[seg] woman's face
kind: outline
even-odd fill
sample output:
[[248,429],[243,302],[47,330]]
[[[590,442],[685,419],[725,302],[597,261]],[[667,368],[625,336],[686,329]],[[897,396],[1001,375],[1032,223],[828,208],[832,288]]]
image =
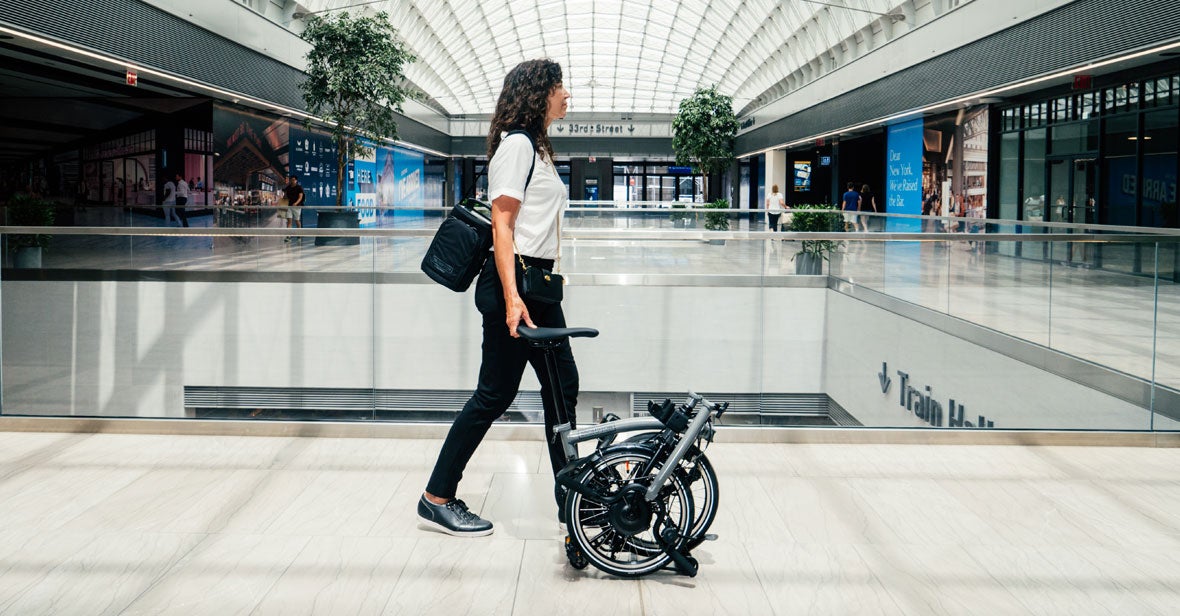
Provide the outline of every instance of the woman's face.
[[568,107],[568,102],[571,96],[570,92],[562,84],[555,87],[550,93],[547,100],[546,127],[555,119],[561,119],[565,117]]

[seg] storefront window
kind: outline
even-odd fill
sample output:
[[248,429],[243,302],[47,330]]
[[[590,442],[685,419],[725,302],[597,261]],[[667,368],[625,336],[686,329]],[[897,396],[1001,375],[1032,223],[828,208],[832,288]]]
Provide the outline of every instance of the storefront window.
[[1098,146],[1099,127],[1097,119],[1092,121],[1066,124],[1054,126],[1051,130],[1052,139],[1051,154],[1070,154],[1096,151]]
[[1144,130],[1142,148],[1144,153],[1142,172],[1142,224],[1148,226],[1177,227],[1177,187],[1177,140],[1179,136],[1177,129],[1177,115],[1174,109],[1144,114]]
[[1045,212],[1045,165],[1046,143],[1046,128],[1025,131],[1024,185],[1023,190],[1024,220],[1039,221],[1044,220]]
[[[1100,220],[1106,224],[1129,225],[1137,225],[1136,206],[1136,161],[1138,116],[1133,114],[1110,117],[1106,123],[1106,130],[1103,141],[1105,160],[1105,203],[1099,203]],[[1105,209],[1105,216],[1101,213]]]
[[1001,159],[999,185],[1000,192],[999,211],[999,218],[1014,219],[1019,216],[1019,133],[1004,133],[1001,138]]

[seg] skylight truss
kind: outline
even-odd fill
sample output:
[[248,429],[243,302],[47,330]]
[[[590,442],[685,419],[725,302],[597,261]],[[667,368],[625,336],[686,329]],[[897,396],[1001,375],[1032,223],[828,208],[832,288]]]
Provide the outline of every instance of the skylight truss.
[[[781,93],[787,76],[838,61],[835,56],[848,39],[901,20],[902,8],[915,0],[697,0],[676,2],[669,0],[388,0],[352,10],[385,10],[419,61],[407,68],[407,77],[452,116],[491,114],[505,73],[522,60],[545,57],[561,62],[572,97],[571,112],[675,114],[678,102],[698,88],[713,85],[735,98],[735,111]],[[313,12],[356,4],[345,0],[300,0],[299,5]]]

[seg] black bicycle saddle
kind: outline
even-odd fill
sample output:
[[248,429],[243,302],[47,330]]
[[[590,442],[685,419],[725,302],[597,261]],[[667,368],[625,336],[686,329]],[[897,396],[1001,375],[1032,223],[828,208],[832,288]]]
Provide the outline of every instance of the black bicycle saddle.
[[540,341],[551,340],[568,337],[572,338],[583,337],[597,337],[599,333],[597,329],[580,327],[578,328],[551,328],[541,327],[531,328],[520,324],[517,329],[518,334],[523,338],[530,341]]

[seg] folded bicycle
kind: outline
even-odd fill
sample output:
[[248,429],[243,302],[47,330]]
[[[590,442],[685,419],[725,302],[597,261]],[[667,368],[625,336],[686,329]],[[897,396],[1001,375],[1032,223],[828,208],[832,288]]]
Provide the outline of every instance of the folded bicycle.
[[[521,337],[544,352],[559,421],[548,438],[560,439],[568,463],[557,474],[555,487],[568,534],[565,540],[567,557],[572,567],[583,569],[590,563],[602,571],[625,578],[647,575],[671,565],[682,574],[695,577],[700,565],[690,552],[706,539],[716,538],[706,533],[716,516],[718,501],[718,478],[703,451],[715,438],[714,424],[727,410],[728,402],[714,403],[690,391],[686,403],[677,406],[668,400],[647,403],[650,416],[620,419],[610,414],[602,423],[582,429],[573,430],[557,373],[555,349],[568,338],[597,336],[599,331],[589,328],[518,328]],[[593,453],[580,458],[576,444],[597,439]],[[615,442],[619,435],[631,433],[625,440]]]

